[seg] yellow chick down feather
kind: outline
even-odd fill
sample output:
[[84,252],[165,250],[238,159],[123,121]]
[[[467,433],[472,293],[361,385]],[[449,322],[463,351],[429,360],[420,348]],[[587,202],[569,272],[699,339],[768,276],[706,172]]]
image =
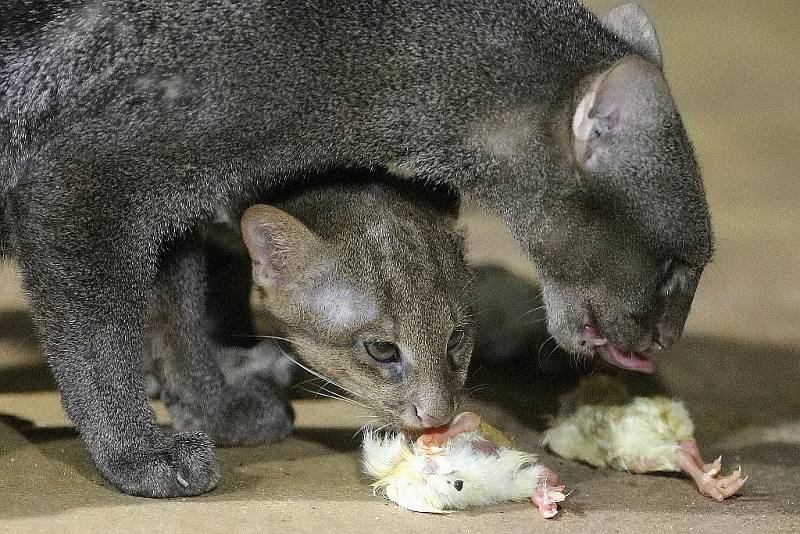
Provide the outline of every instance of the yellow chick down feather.
[[[462,433],[450,438],[444,447],[431,454],[425,454],[415,450],[410,440],[404,434],[366,432],[362,443],[364,472],[376,480],[373,485],[375,492],[381,492],[390,500],[404,508],[420,512],[440,513],[506,501],[523,501],[531,498],[541,478],[549,470],[536,463],[536,456],[509,448],[510,441],[497,430],[483,422],[477,430]],[[560,494],[555,498],[561,500],[564,496]]]
[[605,466],[620,470],[639,473],[661,471],[680,471],[676,461],[676,453],[680,448],[680,443],[692,439],[694,425],[683,403],[657,396],[648,398],[638,397],[623,405],[609,405],[597,404],[580,406],[573,413],[558,418],[554,426],[545,432],[544,444],[556,454],[564,458],[579,460],[597,467]]

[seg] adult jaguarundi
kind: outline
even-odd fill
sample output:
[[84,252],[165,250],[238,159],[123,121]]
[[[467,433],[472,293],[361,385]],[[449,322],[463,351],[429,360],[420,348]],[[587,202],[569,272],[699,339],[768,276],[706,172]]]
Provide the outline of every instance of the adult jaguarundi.
[[242,202],[257,190],[330,167],[388,168],[397,173],[455,186],[462,194],[485,204],[503,216],[541,273],[551,332],[564,348],[587,355],[598,353],[621,366],[648,370],[647,350],[668,346],[680,333],[701,273],[712,253],[712,235],[700,174],[661,69],[661,56],[653,28],[640,9],[622,5],[602,22],[572,0],[490,1],[276,1],[244,3],[137,0],[98,2],[0,2],[4,19],[0,37],[0,193],[3,199],[3,247],[19,260],[31,298],[36,322],[67,411],[81,433],[93,461],[106,479],[126,493],[153,496],[197,495],[214,487],[219,477],[211,441],[200,433],[165,434],[155,423],[139,380],[147,307],[163,251],[220,207]]

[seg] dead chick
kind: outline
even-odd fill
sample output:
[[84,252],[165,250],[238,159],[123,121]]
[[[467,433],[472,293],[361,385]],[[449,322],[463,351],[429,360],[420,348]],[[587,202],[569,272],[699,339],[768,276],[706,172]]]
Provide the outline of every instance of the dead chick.
[[635,397],[625,404],[590,404],[579,406],[572,412],[560,415],[555,424],[545,433],[544,444],[561,457],[583,461],[597,467],[606,466],[615,469],[638,473],[665,471],[682,471],[693,479],[701,494],[721,501],[741,491],[747,479],[743,478],[740,467],[727,476],[721,476],[721,457],[709,464],[703,462],[693,437],[694,425],[683,403],[660,396],[648,397]]
[[530,499],[535,503],[543,517],[549,518],[557,515],[559,502],[564,500],[564,486],[560,486],[555,472],[537,463],[534,455],[512,449],[509,440],[498,431],[480,420],[476,414],[465,412],[458,416],[446,427],[430,430],[414,441],[404,434],[392,433],[381,435],[367,431],[362,444],[364,472],[377,480],[372,486],[400,506],[413,511],[438,513],[507,501],[518,501]]

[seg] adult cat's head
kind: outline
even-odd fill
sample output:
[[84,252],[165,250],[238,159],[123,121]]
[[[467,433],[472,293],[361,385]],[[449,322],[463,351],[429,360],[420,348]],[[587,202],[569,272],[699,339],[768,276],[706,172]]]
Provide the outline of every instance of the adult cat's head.
[[693,152],[661,68],[661,52],[653,28],[642,9],[628,3],[612,11],[602,22],[606,28],[625,40],[637,53],[629,54],[581,79],[564,105],[555,127],[568,186],[549,192],[538,214],[541,219],[532,252],[540,271],[550,330],[561,345],[573,352],[591,355],[596,353],[617,366],[643,371],[652,371],[649,353],[667,347],[681,334],[701,273],[713,254],[713,238],[702,180]]
[[[554,95],[544,108],[535,103],[541,95],[526,96],[527,85],[535,86],[537,78],[522,86],[523,97],[535,102],[481,123],[471,136],[484,153],[490,153],[492,182],[476,181],[477,196],[501,213],[539,270],[550,332],[561,346],[574,353],[602,357],[620,367],[644,371],[653,370],[650,354],[670,345],[681,334],[701,273],[713,254],[713,238],[701,175],[679,114],[662,71],[660,46],[648,17],[637,5],[625,4],[611,11],[602,22],[588,17],[572,42],[551,49],[541,62],[556,81],[545,89]],[[556,56],[557,65],[550,65],[551,56]]]
[[472,350],[473,328],[469,313],[467,289],[471,277],[463,258],[462,236],[456,230],[457,203],[453,196],[427,191],[400,190],[386,184],[355,183],[306,189],[276,207],[257,204],[247,210],[242,219],[242,233],[251,257],[259,307],[272,314],[280,336],[287,338],[294,353],[315,371],[351,392],[353,398],[372,407],[389,422],[412,431],[443,424],[452,419],[462,391]]

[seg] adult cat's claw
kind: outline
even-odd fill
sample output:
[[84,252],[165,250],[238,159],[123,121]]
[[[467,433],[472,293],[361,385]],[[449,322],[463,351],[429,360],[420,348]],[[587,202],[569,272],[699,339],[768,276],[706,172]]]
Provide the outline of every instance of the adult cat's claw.
[[188,487],[190,485],[189,484],[183,477],[179,471],[177,474],[176,472],[176,477],[179,483],[184,487]]
[[214,447],[209,437],[199,432],[173,434],[165,437],[166,444],[148,449],[133,448],[116,451],[113,458],[108,458],[104,461],[96,461],[98,468],[106,480],[127,494],[148,497],[174,497],[199,495],[215,488],[220,477],[219,467],[214,452]]

